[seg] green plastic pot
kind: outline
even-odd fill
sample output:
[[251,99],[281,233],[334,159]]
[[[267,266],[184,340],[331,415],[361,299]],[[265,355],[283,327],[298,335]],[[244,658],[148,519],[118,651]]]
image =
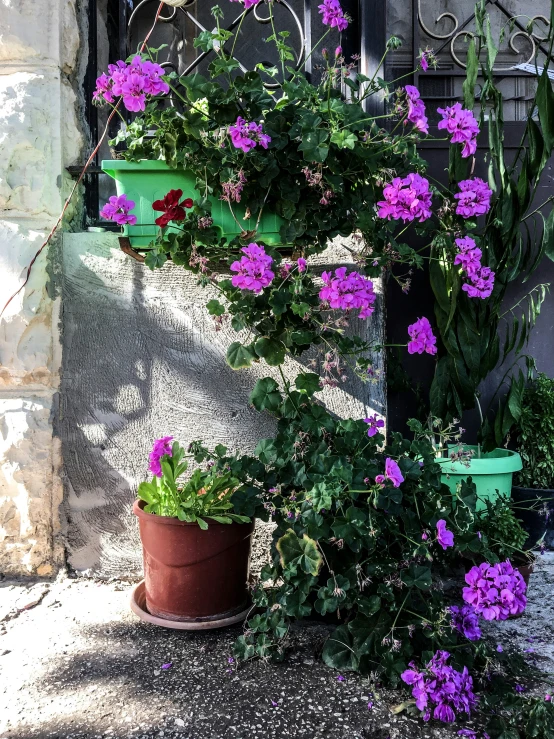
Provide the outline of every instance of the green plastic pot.
[[[195,176],[188,170],[170,168],[165,162],[156,160],[142,160],[138,162],[129,162],[125,160],[103,160],[101,166],[103,171],[116,180],[117,195],[124,194],[136,204],[133,212],[137,217],[137,225],[123,227],[123,234],[129,237],[132,247],[146,247],[156,236],[160,228],[155,225],[155,219],[162,214],[152,209],[152,202],[161,199],[172,189],[182,189],[184,198],[198,199],[200,195],[195,185]],[[269,245],[275,246],[284,245],[279,232],[284,220],[273,213],[264,211],[256,230],[256,218],[245,219],[245,207],[240,204],[233,205],[233,211],[239,223],[235,221],[227,203],[216,198],[210,198],[212,205],[212,216],[215,226],[220,230],[221,236],[230,241],[244,231],[256,231],[256,236],[250,240],[257,239]],[[179,227],[169,226],[168,232],[179,232]]]
[[491,452],[481,454],[478,459],[478,446],[464,446],[464,448],[476,452],[468,466],[458,462],[452,462],[449,458],[437,459],[443,470],[441,477],[442,481],[455,493],[457,484],[471,476],[472,480],[475,484],[478,498],[477,509],[482,510],[486,508],[486,500],[493,502],[500,496],[510,497],[511,493],[513,473],[522,469],[522,461],[519,453],[506,449],[498,448]]

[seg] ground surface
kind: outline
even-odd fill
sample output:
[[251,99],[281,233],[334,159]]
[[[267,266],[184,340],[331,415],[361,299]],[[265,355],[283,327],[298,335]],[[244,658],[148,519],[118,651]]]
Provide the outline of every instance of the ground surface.
[[[197,634],[168,631],[141,622],[128,611],[130,586],[120,583],[99,583],[85,580],[61,579],[52,584],[0,582],[0,739],[128,739],[231,739],[278,738],[335,739],[422,739],[426,737],[455,738],[457,729],[425,725],[404,715],[392,716],[389,708],[401,700],[401,693],[378,691],[364,678],[348,675],[344,681],[337,680],[337,673],[325,667],[316,657],[327,628],[317,623],[303,626],[295,631],[295,646],[285,664],[271,666],[254,661],[235,672],[228,664],[231,646],[240,628]],[[493,635],[504,647],[517,646],[542,668],[554,674],[554,553],[543,556],[532,579],[528,611],[522,618],[503,623]],[[368,710],[369,699],[375,706]]]

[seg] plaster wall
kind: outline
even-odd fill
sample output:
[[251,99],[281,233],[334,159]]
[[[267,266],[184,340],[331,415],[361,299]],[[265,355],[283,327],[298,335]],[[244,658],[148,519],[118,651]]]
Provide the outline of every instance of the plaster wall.
[[[79,161],[82,143],[73,82],[76,77],[80,42],[75,0],[0,0],[0,309],[23,282],[27,266],[56,219],[71,183],[64,167]],[[59,386],[60,350],[58,322],[61,301],[50,290],[50,255],[46,249],[37,261],[27,287],[13,300],[0,319],[0,572],[9,575],[33,574],[50,575],[63,561],[58,508],[62,499],[59,446],[54,437],[52,420]]]

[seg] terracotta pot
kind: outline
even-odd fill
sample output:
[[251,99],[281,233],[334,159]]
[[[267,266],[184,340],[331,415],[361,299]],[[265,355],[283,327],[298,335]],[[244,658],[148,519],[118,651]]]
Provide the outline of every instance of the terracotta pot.
[[135,501],[133,511],[138,518],[143,551],[146,599],[147,609],[152,615],[176,621],[207,619],[221,620],[241,611],[247,606],[248,598],[247,586],[251,540],[254,524],[220,524],[210,521],[208,530],[203,530],[195,523],[182,522],[177,519],[146,513],[143,509],[145,501]]

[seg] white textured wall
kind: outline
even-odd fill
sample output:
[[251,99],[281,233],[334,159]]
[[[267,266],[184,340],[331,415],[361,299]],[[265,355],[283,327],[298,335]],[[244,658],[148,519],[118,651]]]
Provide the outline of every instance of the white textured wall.
[[[0,310],[23,280],[26,267],[58,215],[70,184],[65,167],[78,161],[82,143],[76,112],[72,78],[76,70],[79,35],[74,0],[0,0]],[[59,301],[48,293],[48,254],[45,250],[37,262],[27,287],[9,306],[0,323],[0,572],[11,574],[50,574],[62,559],[58,510],[61,499],[58,446],[52,432],[52,417],[59,381],[60,352],[58,330]]]

